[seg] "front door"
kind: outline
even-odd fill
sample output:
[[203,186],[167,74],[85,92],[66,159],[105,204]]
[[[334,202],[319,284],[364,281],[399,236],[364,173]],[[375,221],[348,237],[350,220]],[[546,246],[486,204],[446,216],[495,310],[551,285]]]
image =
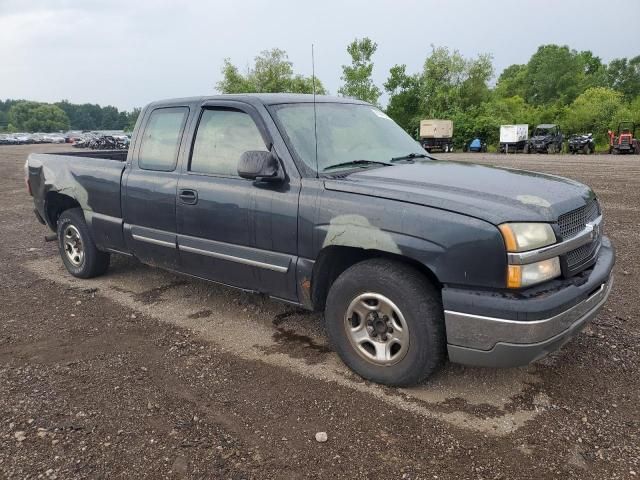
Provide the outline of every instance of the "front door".
[[[264,227],[265,201],[271,218],[271,207],[281,199],[276,192],[283,187],[257,186],[254,182],[238,177],[237,167],[241,154],[251,150],[269,150],[270,143],[264,129],[260,129],[256,123],[259,119],[237,105],[232,108],[223,105],[203,107],[196,130],[189,159],[179,180],[177,198],[177,226],[180,269],[191,274],[226,284],[279,296],[276,283],[288,284],[288,279],[295,276],[295,251],[279,251],[274,244],[283,234]],[[298,225],[294,222],[292,232],[294,249]],[[271,285],[264,280],[274,279]]]

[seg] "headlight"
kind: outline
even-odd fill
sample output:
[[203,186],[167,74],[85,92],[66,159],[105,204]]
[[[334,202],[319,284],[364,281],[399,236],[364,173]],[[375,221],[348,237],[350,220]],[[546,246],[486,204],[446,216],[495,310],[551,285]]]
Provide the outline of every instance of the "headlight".
[[[554,244],[556,240],[555,234],[550,224],[544,223],[507,223],[499,226],[508,253],[515,253],[528,251]],[[522,288],[537,284],[561,276],[561,270],[559,258],[555,257],[540,262],[518,265],[509,264],[507,274],[507,288]]]
[[554,232],[550,224],[544,223],[508,223],[498,226],[501,232],[508,252],[520,252],[534,249],[553,244],[557,241]]
[[508,269],[507,288],[520,288],[529,286],[543,282],[558,277],[561,273],[560,263],[558,256],[557,257],[534,263],[522,265],[509,265]]

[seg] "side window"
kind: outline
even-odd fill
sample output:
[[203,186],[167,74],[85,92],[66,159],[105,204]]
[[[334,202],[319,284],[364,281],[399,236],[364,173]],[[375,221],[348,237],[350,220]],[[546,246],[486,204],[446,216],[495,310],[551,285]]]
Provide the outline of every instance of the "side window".
[[250,115],[241,111],[224,109],[208,109],[203,111],[198,127],[193,148],[189,170],[193,172],[231,176],[237,176],[237,167],[240,157],[245,151],[256,150],[266,151],[265,144],[257,127]]
[[158,108],[151,113],[142,138],[138,163],[140,168],[159,171],[171,171],[175,169],[183,125],[190,109],[186,107]]

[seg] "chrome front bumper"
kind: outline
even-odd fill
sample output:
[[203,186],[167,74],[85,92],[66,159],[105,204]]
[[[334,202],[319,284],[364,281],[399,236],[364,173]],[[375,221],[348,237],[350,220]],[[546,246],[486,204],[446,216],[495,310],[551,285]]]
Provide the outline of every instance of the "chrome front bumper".
[[584,327],[586,323],[593,319],[606,301],[613,286],[613,276],[611,276],[584,300],[570,308],[549,318],[530,321],[521,321],[490,317],[445,310],[445,319],[449,357],[451,362],[482,366],[502,367],[521,366],[539,359],[562,346]]

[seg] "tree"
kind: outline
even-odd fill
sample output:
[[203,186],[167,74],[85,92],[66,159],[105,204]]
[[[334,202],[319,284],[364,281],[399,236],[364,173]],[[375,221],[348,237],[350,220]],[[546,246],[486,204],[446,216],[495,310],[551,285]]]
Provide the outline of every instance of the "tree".
[[577,57],[577,52],[570,50],[568,46],[552,45],[542,45],[532,56],[527,65],[526,74],[524,79],[526,87],[526,100],[530,103],[537,105],[549,104],[559,100],[566,104],[570,103],[581,93],[582,77],[582,69]]
[[140,108],[134,108],[131,112],[127,112],[126,114],[127,120],[123,128],[124,130],[129,132],[133,131],[141,110]]
[[383,86],[389,95],[387,114],[412,135],[416,134],[420,120],[424,118],[452,118],[457,116],[465,126],[473,130],[471,121],[479,105],[491,99],[491,92],[487,84],[493,74],[492,57],[484,53],[473,59],[466,59],[455,49],[452,53],[445,47],[432,47],[432,53],[426,58],[422,72],[415,74],[407,74],[405,65],[397,65],[391,68],[389,77]]
[[425,118],[441,118],[456,110],[459,105],[459,94],[461,85],[465,78],[465,61],[461,54],[455,49],[451,54],[446,47],[432,47],[432,53],[425,59],[422,75],[421,110]]
[[408,75],[406,71],[406,65],[396,65],[391,68],[389,77],[384,84],[384,89],[389,95],[389,101],[385,112],[398,123],[407,132],[415,136],[418,128],[420,104],[421,77],[417,74]]
[[9,111],[8,116],[9,124],[17,130],[50,132],[61,130],[65,130],[69,128],[69,119],[64,111],[58,107],[54,105],[23,101],[13,105]]
[[610,62],[607,68],[607,83],[609,87],[622,93],[630,101],[640,95],[640,55],[630,59],[624,58],[615,59]]
[[504,69],[497,81],[495,91],[498,96],[505,98],[517,96],[524,98],[526,92],[525,83],[525,79],[527,72],[527,65],[515,64]]
[[490,93],[488,82],[492,77],[494,72],[492,62],[492,57],[487,54],[481,54],[475,59],[465,60],[465,77],[461,84],[460,91],[460,107],[465,109],[488,100]]
[[[262,51],[255,59],[254,67],[248,70],[247,75],[242,75],[236,66],[231,63],[230,59],[225,59],[222,69],[222,80],[216,84],[216,89],[222,93],[276,93],[280,92],[297,93],[313,93],[313,78],[303,76],[299,74],[294,74],[293,65],[289,60],[285,51],[275,48],[275,49]],[[321,82],[316,78],[315,82],[316,94],[327,94]]]
[[352,97],[377,105],[381,91],[374,83],[372,79],[373,63],[371,59],[377,48],[377,43],[366,37],[360,40],[356,38],[353,42],[348,45],[347,49],[352,61],[351,65],[342,65],[343,74],[341,78],[344,83],[338,91],[342,96]]
[[601,87],[589,88],[575,100],[567,111],[564,120],[566,131],[580,133],[593,133],[602,142],[606,142],[606,133],[608,129],[616,129],[619,121],[630,119],[631,113],[623,101],[623,94],[612,89]]
[[493,74],[492,57],[483,53],[474,59],[466,59],[455,49],[452,53],[445,47],[432,47],[432,52],[425,61],[422,74],[421,85],[421,110],[424,115],[431,118],[445,118],[460,110],[466,109],[475,106],[488,99],[490,94],[488,83]]

